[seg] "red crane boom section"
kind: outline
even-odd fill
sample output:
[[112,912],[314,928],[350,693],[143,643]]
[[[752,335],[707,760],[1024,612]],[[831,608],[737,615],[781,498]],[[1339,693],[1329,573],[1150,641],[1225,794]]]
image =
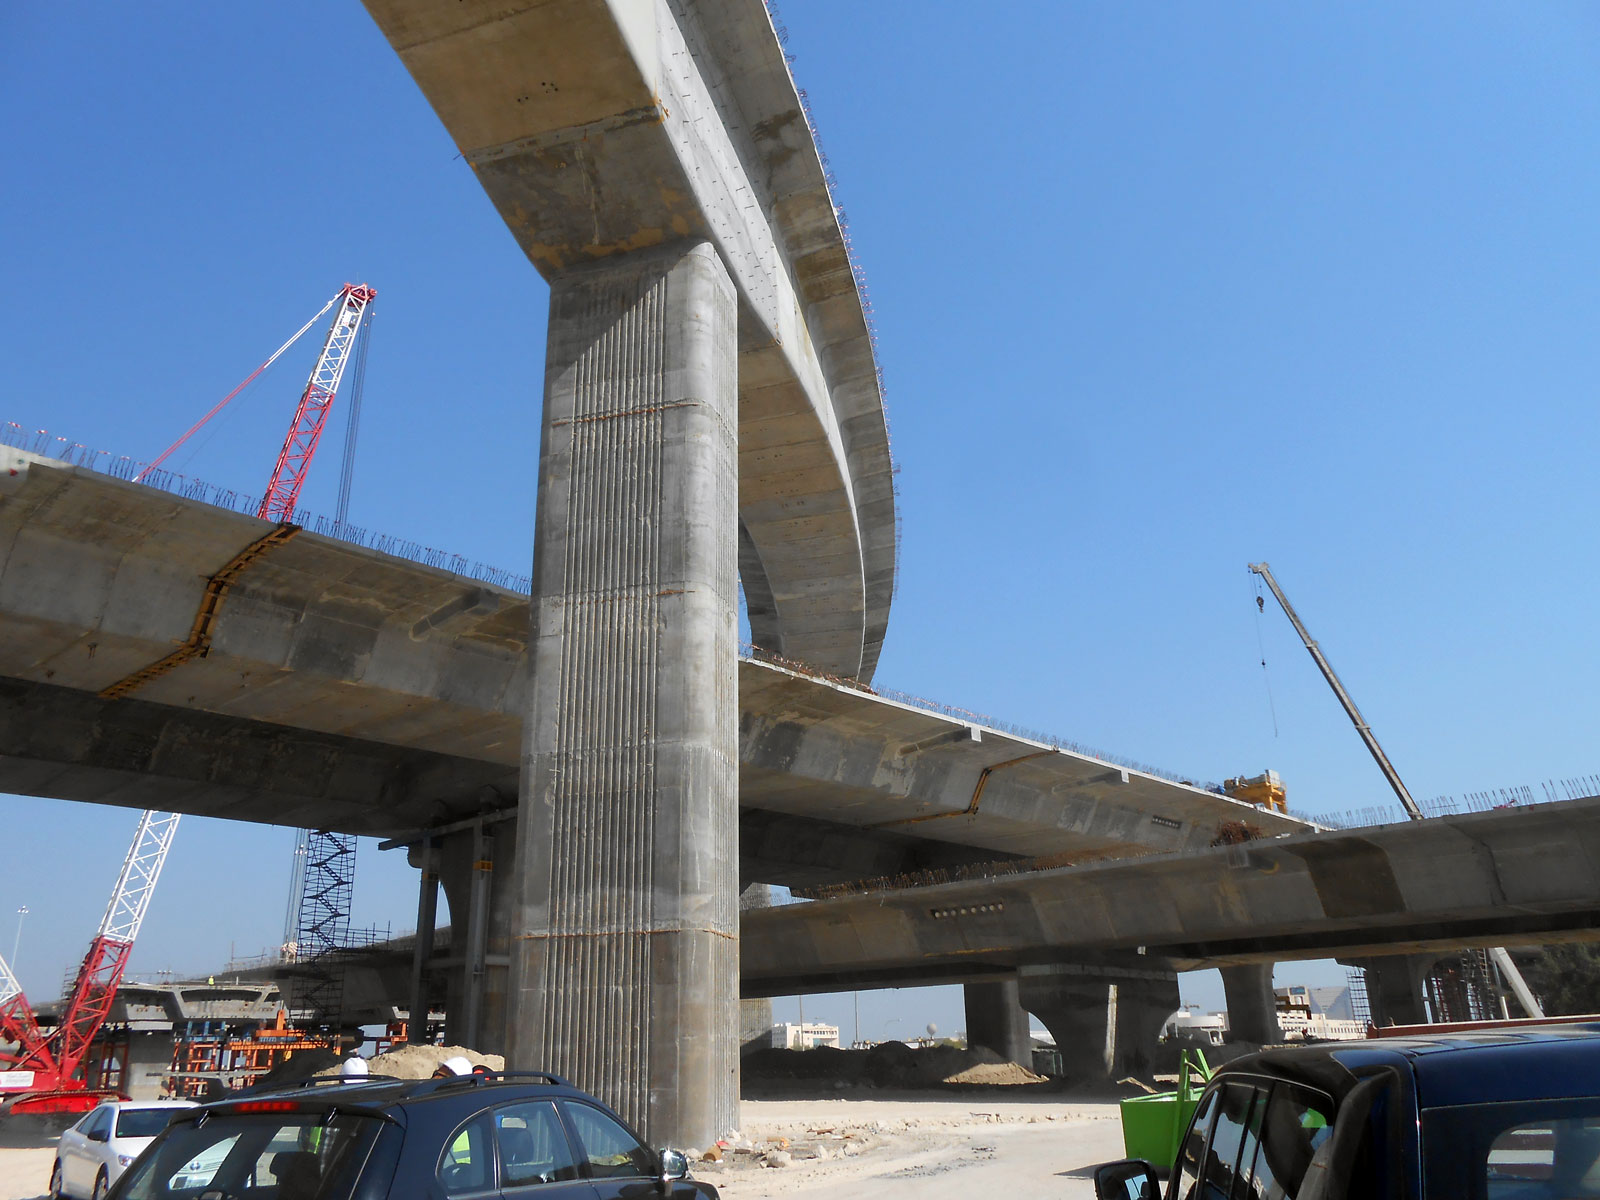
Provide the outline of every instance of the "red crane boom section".
[[323,348],[310,377],[274,467],[258,515],[264,519],[286,522],[293,520],[299,496],[366,313],[377,295],[371,286],[346,284],[339,295],[340,302]]

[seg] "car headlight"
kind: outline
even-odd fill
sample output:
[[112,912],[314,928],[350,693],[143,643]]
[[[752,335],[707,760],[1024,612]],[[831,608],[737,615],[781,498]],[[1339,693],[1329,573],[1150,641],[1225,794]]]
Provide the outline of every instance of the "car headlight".
[[134,1156],[131,1155],[117,1154],[117,1160],[120,1166],[125,1167],[129,1166],[134,1160]]

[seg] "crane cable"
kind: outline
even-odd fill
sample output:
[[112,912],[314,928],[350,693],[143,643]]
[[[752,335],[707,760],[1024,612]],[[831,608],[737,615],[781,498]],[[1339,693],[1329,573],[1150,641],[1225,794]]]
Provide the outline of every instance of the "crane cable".
[[1260,659],[1273,726],[1275,739],[1280,735],[1276,718],[1275,705],[1265,655],[1261,624],[1264,611],[1264,598],[1260,576],[1255,576],[1253,589],[1257,610],[1255,623]]
[[346,410],[346,426],[335,519],[341,528],[347,523],[350,498],[368,353],[376,314],[369,308],[360,333],[354,361],[352,388]]

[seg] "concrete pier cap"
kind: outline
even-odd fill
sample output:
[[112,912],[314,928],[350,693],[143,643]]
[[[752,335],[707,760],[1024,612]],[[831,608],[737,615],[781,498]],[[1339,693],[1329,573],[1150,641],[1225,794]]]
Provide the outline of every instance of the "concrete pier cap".
[[896,551],[892,465],[873,345],[855,275],[809,123],[762,0],[559,0],[510,6],[479,0],[367,0],[368,9],[437,112],[523,251],[548,280],[587,262],[682,241],[705,240],[721,255],[738,296],[738,474],[739,568],[755,643],[831,674],[870,680],[879,658],[894,586]]

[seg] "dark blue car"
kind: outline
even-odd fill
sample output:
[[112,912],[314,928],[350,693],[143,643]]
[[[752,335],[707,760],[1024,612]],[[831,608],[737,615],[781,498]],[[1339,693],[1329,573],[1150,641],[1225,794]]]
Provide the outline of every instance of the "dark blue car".
[[[1203,1095],[1164,1194],[1168,1200],[1472,1200],[1600,1200],[1600,1023],[1514,1027],[1268,1050],[1234,1061],[1220,1070]],[[1094,1179],[1101,1200],[1156,1200],[1161,1185],[1149,1164],[1127,1160],[1100,1168]]]
[[683,1153],[652,1150],[602,1102],[555,1076],[507,1073],[410,1082],[388,1078],[328,1079],[275,1091],[261,1090],[203,1107],[183,1109],[119,1180],[111,1195],[122,1200],[546,1200],[718,1200],[713,1186],[690,1179]]

